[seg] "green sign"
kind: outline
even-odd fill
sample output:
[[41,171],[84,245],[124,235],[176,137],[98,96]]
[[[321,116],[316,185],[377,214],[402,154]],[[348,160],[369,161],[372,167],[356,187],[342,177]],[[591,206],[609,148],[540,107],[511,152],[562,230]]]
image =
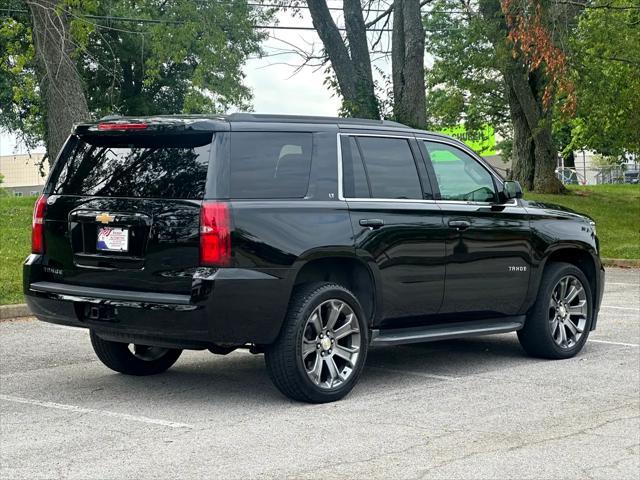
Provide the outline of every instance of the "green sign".
[[463,142],[477,153],[484,156],[496,155],[496,142],[493,127],[487,125],[479,130],[467,130],[464,125],[456,125],[458,126],[444,128],[439,132],[444,134],[449,135]]

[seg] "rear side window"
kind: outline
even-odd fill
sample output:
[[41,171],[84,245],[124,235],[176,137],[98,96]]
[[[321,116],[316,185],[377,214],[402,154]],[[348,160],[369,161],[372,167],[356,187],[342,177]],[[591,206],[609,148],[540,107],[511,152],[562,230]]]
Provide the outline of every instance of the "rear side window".
[[230,197],[240,199],[265,198],[300,198],[305,196],[308,188],[312,149],[312,134],[296,132],[231,132],[230,161]]
[[357,137],[357,142],[364,160],[365,169],[371,192],[372,198],[395,199],[422,199],[423,197],[421,185],[411,149],[407,140],[402,138],[366,137]]
[[369,198],[370,194],[366,174],[358,146],[354,137],[346,137],[342,136],[342,146],[343,184],[344,194],[344,198]]
[[53,173],[49,186],[50,194],[94,196],[201,199],[204,194],[212,137],[211,133],[183,134],[177,135],[84,135],[73,138],[63,152],[59,165]]

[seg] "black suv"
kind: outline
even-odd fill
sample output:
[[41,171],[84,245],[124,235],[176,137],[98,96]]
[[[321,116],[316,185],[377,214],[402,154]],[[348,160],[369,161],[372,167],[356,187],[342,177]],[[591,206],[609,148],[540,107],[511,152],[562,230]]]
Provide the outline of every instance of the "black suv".
[[145,375],[166,371],[186,348],[224,354],[241,347],[265,354],[267,369],[275,385],[290,398],[310,402],[334,401],[349,393],[361,374],[369,345],[392,345],[516,331],[523,347],[530,355],[567,359],[580,351],[595,326],[605,278],[593,221],[560,207],[524,201],[518,183],[504,180],[464,144],[447,136],[413,129],[394,122],[336,118],[236,114],[220,117],[108,118],[97,124],[78,125],[60,154],[34,210],[32,252],[24,264],[24,291],[29,307],[40,320],[88,328],[96,356],[109,368],[126,374]]

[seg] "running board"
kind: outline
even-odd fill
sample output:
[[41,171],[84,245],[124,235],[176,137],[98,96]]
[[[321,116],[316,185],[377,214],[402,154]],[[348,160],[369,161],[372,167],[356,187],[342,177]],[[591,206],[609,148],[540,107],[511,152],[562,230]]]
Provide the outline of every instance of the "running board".
[[458,322],[445,325],[441,324],[424,327],[396,329],[373,330],[371,344],[377,346],[427,342],[452,339],[464,337],[506,333],[516,331],[524,327],[525,315],[478,321],[466,322]]

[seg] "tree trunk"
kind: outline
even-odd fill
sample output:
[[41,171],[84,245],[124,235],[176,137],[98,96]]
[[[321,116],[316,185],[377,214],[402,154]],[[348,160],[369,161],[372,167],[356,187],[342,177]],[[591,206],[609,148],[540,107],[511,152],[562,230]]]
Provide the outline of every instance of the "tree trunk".
[[379,107],[375,92],[365,24],[360,0],[343,0],[343,9],[348,43],[351,57],[355,72],[355,80],[356,100],[354,114],[364,118],[379,118]]
[[561,181],[556,176],[555,171],[557,167],[558,154],[553,143],[551,127],[550,122],[544,122],[545,127],[540,129],[534,136],[536,162],[536,166],[534,180],[534,186],[533,190],[540,193],[563,193],[565,188]]
[[333,19],[327,5],[326,0],[308,0],[307,4],[312,18],[313,24],[323,44],[325,50],[336,76],[340,93],[343,98],[343,106],[351,115],[375,119],[379,118],[379,107],[375,95],[362,9],[359,0],[344,0],[343,7],[349,47],[346,46],[338,28]]
[[425,128],[426,122],[426,93],[424,64],[425,36],[420,9],[420,0],[395,0],[393,7],[394,18],[392,36],[392,72],[394,99],[394,116],[397,121],[404,123],[415,128]]
[[71,39],[68,17],[62,10],[58,10],[60,1],[55,0],[26,1],[30,10],[33,26],[33,41],[35,46],[37,73],[44,107],[45,127],[45,141],[49,162],[53,163],[75,123],[88,120],[90,116],[82,83],[71,56],[74,49]]
[[[532,140],[535,159],[535,166],[532,190],[541,193],[560,193],[564,191],[564,187],[555,174],[558,155],[552,139],[551,119],[543,107],[542,96],[544,85],[544,76],[538,71],[528,72],[525,66],[517,60],[510,60],[503,71],[511,93],[519,108],[519,116],[525,120]],[[516,157],[514,161],[526,163],[528,159],[524,157]],[[525,171],[526,167],[515,164],[514,170]]]
[[513,131],[512,164],[512,178],[518,181],[525,190],[533,190],[534,186],[535,166],[535,158],[533,141],[532,136],[525,118],[513,91],[505,81],[506,96],[508,100]]
[[542,98],[547,79],[539,69],[530,72],[520,58],[513,58],[511,50],[504,51],[508,29],[502,13],[499,0],[480,0],[480,10],[485,20],[493,24],[491,41],[499,52],[498,57],[502,59],[500,67],[506,87],[514,133],[513,164],[514,178],[522,183],[523,187],[541,193],[560,193],[566,190],[555,174],[558,154],[552,140],[550,112],[545,110]]

